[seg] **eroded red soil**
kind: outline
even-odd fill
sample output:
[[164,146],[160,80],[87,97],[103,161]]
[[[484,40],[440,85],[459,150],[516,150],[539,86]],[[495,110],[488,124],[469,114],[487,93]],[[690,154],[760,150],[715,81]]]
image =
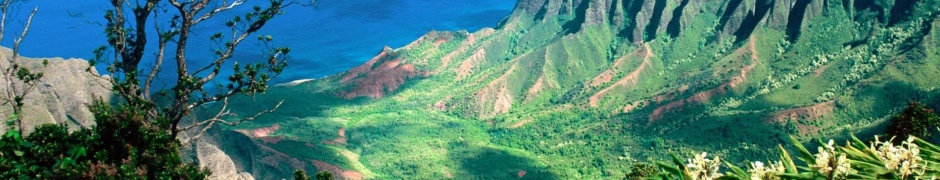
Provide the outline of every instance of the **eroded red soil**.
[[252,138],[258,138],[267,137],[274,132],[280,128],[280,124],[274,124],[268,127],[254,129],[248,130],[243,129],[241,130],[236,130],[236,132],[239,132],[248,136]]
[[363,175],[361,173],[354,171],[348,170],[344,170],[334,165],[321,161],[316,160],[312,160],[313,165],[319,170],[324,170],[328,171],[337,179],[355,180],[359,180],[363,179]]
[[[796,120],[814,121],[825,116],[833,113],[835,109],[834,108],[835,100],[807,106],[789,109],[777,112],[768,117],[767,121],[771,123],[784,124],[792,121],[800,122]],[[805,124],[797,123],[797,128],[802,136],[818,134],[819,127],[811,124]]]
[[[637,49],[637,51],[633,53],[639,58],[643,60],[639,67],[634,70],[616,82],[612,85],[606,88],[591,96],[589,100],[590,107],[596,107],[599,103],[602,98],[612,89],[616,87],[622,87],[633,86],[638,82],[640,73],[642,73],[650,63],[649,60],[654,54],[647,44],[643,44],[642,48]],[[600,85],[600,81],[604,83],[609,82],[612,77],[613,73],[611,70],[607,70],[595,79],[595,81],[592,86]],[[627,56],[621,58],[618,62],[620,61]]]
[[413,64],[404,63],[391,48],[386,47],[382,52],[372,59],[364,64],[350,70],[347,73],[341,80],[344,85],[353,86],[351,90],[343,94],[343,97],[349,99],[362,96],[373,98],[380,98],[385,96],[389,92],[395,91],[409,79],[420,75],[427,76],[427,72],[417,72]]
[[340,128],[337,133],[338,133],[339,138],[338,136],[336,139],[324,141],[325,144],[330,145],[346,145],[347,143],[347,139],[345,135],[346,133],[346,129],[344,128]]
[[[749,39],[749,44],[747,49],[751,54],[750,58],[751,60],[750,64],[743,67],[738,74],[732,77],[730,81],[720,85],[715,88],[700,92],[688,98],[668,103],[657,108],[649,115],[649,120],[648,125],[653,123],[657,120],[662,119],[667,112],[682,110],[684,106],[700,104],[709,101],[714,97],[721,95],[726,94],[728,90],[737,86],[744,82],[747,78],[748,73],[760,62],[755,47],[756,36]],[[742,54],[743,48],[735,52],[735,54]]]
[[[514,63],[507,72],[498,78],[476,93],[476,97],[478,98],[479,105],[483,108],[487,108],[486,105],[488,103],[492,103],[491,110],[493,110],[489,113],[484,113],[483,116],[489,116],[505,112],[512,108],[513,98],[508,87],[509,85],[507,79],[514,72],[518,64]],[[487,112],[491,109],[486,109],[482,112]]]

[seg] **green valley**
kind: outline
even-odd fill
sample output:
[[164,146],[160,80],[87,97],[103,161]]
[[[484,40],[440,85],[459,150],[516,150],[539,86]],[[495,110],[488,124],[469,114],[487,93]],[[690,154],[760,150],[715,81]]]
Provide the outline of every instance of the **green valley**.
[[[704,151],[724,158],[726,162],[743,163],[780,157],[778,145],[791,146],[789,135],[808,143],[815,138],[849,140],[851,133],[864,138],[882,132],[888,121],[911,101],[925,102],[929,107],[940,108],[940,80],[940,2],[933,0],[716,0],[520,0],[513,13],[495,27],[473,32],[432,31],[402,49],[385,48],[368,62],[344,73],[310,81],[272,86],[265,94],[229,100],[235,114],[248,115],[284,102],[275,112],[237,126],[212,129],[209,139],[233,159],[237,167],[261,179],[288,177],[295,168],[314,172],[328,170],[338,177],[353,179],[387,179],[391,178],[432,179],[621,179],[636,162],[666,161],[673,152],[687,158]],[[196,117],[212,117],[219,107],[214,105],[200,111]]]

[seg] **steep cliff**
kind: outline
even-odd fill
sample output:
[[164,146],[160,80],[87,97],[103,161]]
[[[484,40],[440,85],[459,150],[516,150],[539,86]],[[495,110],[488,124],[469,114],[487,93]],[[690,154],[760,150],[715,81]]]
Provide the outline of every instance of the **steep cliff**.
[[[32,127],[47,123],[66,124],[72,129],[84,126],[90,126],[94,124],[93,116],[87,107],[92,102],[93,98],[101,98],[106,101],[110,101],[111,95],[110,86],[108,80],[98,75],[94,68],[90,68],[90,72],[85,72],[89,65],[86,60],[78,59],[46,58],[37,58],[19,57],[23,65],[35,72],[40,72],[44,74],[35,89],[24,98],[24,112],[26,132],[31,132]],[[5,105],[0,107],[0,113],[4,118],[9,117],[12,112],[12,108]],[[12,50],[3,47],[0,51],[0,57],[12,58]],[[2,59],[0,66],[8,68],[8,61]],[[7,86],[0,87],[0,92],[8,92]],[[47,61],[49,65],[42,66],[43,61]],[[5,80],[0,79],[0,83],[6,84]],[[4,131],[7,126],[3,126]]]

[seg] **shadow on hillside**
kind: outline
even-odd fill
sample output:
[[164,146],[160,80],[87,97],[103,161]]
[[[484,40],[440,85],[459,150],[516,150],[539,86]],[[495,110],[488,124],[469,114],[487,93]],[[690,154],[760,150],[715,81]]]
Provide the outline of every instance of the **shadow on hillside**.
[[547,167],[539,164],[536,160],[514,154],[508,151],[487,147],[476,147],[462,143],[451,143],[451,148],[452,153],[449,153],[449,158],[460,166],[462,173],[457,173],[456,177],[465,177],[468,179],[514,179],[518,178],[523,179],[560,179],[557,175],[549,171]]
[[[852,134],[863,140],[870,139],[883,132],[886,125],[890,123],[890,119],[912,101],[924,102],[931,108],[940,108],[940,99],[937,95],[940,90],[926,91],[915,85],[896,80],[884,80],[857,84],[857,89],[848,97],[838,97],[834,106],[834,113],[825,115],[819,120],[793,120],[789,123],[779,124],[769,123],[767,119],[769,114],[781,111],[782,109],[767,111],[763,113],[743,114],[727,117],[674,117],[666,122],[652,126],[655,130],[648,132],[658,135],[663,139],[670,139],[674,143],[667,143],[656,148],[677,149],[675,145],[680,144],[686,148],[698,151],[710,150],[725,150],[728,155],[721,156],[729,162],[744,162],[745,160],[764,159],[766,155],[771,155],[779,153],[775,147],[779,144],[790,150],[792,144],[787,138],[788,136],[805,137],[798,133],[796,124],[803,126],[818,126],[820,134],[809,135],[820,137],[823,142],[833,139],[837,142],[844,142],[850,139]],[[692,107],[683,112],[703,112],[707,109]],[[814,150],[817,145],[813,139],[805,146]],[[773,103],[765,102],[767,107],[774,107]],[[659,144],[652,142],[648,144]]]
[[[342,106],[366,103],[373,100],[365,98],[346,99],[339,97],[333,87],[325,87],[323,84],[332,82],[320,82],[321,80],[304,83],[294,86],[287,87],[285,86],[280,87],[272,86],[267,92],[253,96],[237,96],[229,100],[229,109],[239,117],[248,117],[260,112],[274,108],[281,100],[284,103],[272,113],[263,115],[250,123],[257,124],[271,124],[285,121],[287,119],[294,119],[308,117],[326,117],[330,109]],[[216,102],[207,106],[206,110],[199,113],[200,117],[211,117],[221,106],[223,102]]]

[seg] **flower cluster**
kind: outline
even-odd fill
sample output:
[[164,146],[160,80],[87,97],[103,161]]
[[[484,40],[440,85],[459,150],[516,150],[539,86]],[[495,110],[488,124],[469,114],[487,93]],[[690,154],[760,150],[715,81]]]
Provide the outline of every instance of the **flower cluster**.
[[834,146],[833,148],[834,141],[830,140],[825,146],[817,148],[819,152],[815,156],[815,163],[811,167],[821,174],[831,177],[842,177],[854,172],[851,168],[851,165],[845,154],[836,152]]
[[785,168],[783,164],[779,161],[772,163],[767,166],[762,162],[758,161],[754,161],[756,162],[751,163],[751,167],[748,171],[750,174],[752,180],[775,180],[780,179],[776,174],[785,172]]
[[707,180],[711,180],[716,179],[722,175],[719,172],[720,162],[720,158],[716,156],[712,159],[708,159],[706,151],[700,154],[696,154],[694,159],[688,159],[688,164],[686,165],[693,179]]
[[899,146],[894,145],[891,140],[881,142],[876,135],[874,143],[870,144],[870,148],[875,151],[877,155],[884,163],[886,169],[893,171],[898,172],[902,179],[905,179],[911,175],[914,174],[920,175],[924,173],[926,166],[926,162],[919,156],[920,150],[918,146],[914,142],[914,138],[910,137]]

